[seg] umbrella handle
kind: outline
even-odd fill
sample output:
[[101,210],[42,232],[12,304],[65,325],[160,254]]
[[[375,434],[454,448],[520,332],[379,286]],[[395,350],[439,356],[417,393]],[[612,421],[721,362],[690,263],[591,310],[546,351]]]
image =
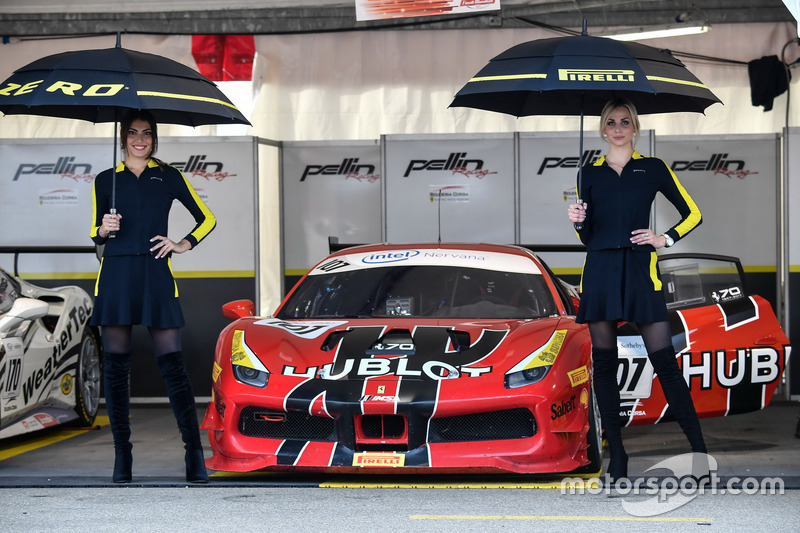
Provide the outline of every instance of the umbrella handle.
[[[110,231],[107,237],[109,239],[116,238],[116,231],[112,231],[111,233]],[[117,212],[116,208],[110,208],[109,210],[109,214],[117,214]]]
[[[582,220],[581,222],[577,222],[573,223],[573,224],[575,231],[580,232],[584,229],[584,223]],[[583,206],[583,201],[579,198],[577,198],[575,202]]]

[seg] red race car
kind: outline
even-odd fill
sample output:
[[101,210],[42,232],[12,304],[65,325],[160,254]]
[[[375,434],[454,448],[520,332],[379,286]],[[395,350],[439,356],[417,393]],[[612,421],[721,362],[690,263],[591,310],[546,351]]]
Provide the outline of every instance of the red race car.
[[[601,463],[601,433],[591,387],[590,339],[587,327],[573,320],[579,299],[573,287],[556,278],[536,255],[522,247],[481,244],[382,245],[351,247],[329,255],[302,278],[271,317],[255,317],[252,301],[228,302],[222,311],[234,321],[219,335],[213,368],[213,395],[203,421],[213,452],[207,467],[224,471],[286,470],[340,472],[506,472],[525,473],[599,471]],[[767,301],[746,293],[738,260],[713,256],[675,257],[661,262],[676,349],[701,418],[756,410],[768,405],[783,372],[791,349]],[[651,424],[672,418],[633,325],[620,325],[620,385],[624,399],[620,415],[629,424]]]

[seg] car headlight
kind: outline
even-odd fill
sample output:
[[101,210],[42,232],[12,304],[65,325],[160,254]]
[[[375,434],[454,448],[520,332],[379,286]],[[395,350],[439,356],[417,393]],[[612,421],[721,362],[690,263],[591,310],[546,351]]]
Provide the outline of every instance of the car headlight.
[[265,388],[267,384],[269,376],[268,372],[246,366],[238,365],[233,365],[233,369],[234,375],[238,381],[248,385],[261,388]]
[[244,384],[260,388],[265,388],[268,382],[269,376],[269,372],[246,343],[245,338],[245,332],[241,330],[236,330],[233,336],[231,350],[231,361],[234,377],[240,382]]
[[505,388],[516,388],[540,382],[547,376],[561,350],[566,336],[567,330],[556,330],[545,344],[530,354],[507,372],[505,376]]
[[505,382],[506,388],[515,388],[539,382],[547,375],[552,367],[552,365],[547,365],[531,368],[527,368],[523,370],[506,375]]

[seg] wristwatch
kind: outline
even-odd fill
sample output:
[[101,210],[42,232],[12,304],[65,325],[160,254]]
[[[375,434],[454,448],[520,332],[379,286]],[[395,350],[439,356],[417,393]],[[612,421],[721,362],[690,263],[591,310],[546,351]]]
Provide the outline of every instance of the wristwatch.
[[661,235],[665,238],[665,247],[670,247],[674,245],[674,241],[669,235],[665,233]]

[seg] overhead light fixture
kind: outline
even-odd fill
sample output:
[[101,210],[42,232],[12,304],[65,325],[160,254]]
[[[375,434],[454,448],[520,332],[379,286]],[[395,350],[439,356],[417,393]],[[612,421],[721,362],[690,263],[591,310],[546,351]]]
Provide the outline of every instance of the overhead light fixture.
[[712,27],[707,23],[698,23],[690,25],[678,23],[676,24],[656,25],[643,27],[619,29],[612,32],[607,32],[596,34],[597,35],[623,41],[632,41],[656,38],[662,38],[698,34],[707,32]]

